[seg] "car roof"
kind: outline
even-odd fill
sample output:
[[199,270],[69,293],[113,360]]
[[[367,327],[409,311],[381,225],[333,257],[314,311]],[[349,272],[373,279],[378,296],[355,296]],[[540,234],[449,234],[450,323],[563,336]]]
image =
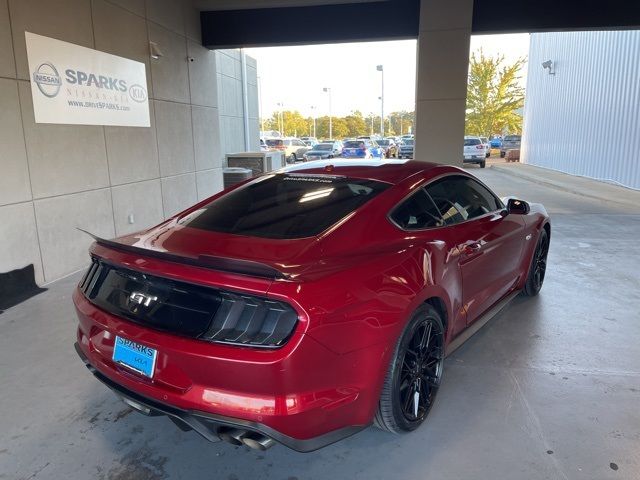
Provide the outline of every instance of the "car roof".
[[443,165],[427,162],[412,160],[353,160],[331,159],[313,161],[287,167],[281,171],[285,173],[335,175],[356,178],[363,178],[385,182],[394,185],[418,173],[441,168]]

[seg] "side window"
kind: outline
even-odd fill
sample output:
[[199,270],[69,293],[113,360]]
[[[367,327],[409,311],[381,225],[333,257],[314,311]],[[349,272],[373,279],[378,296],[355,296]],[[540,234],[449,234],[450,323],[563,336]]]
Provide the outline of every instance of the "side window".
[[449,225],[472,219],[502,208],[501,202],[486,188],[472,178],[461,176],[449,176],[435,182],[425,188],[440,211],[445,222]]
[[398,206],[392,213],[391,217],[394,222],[402,228],[409,230],[429,228],[443,226],[445,223],[440,213],[425,191],[421,189]]

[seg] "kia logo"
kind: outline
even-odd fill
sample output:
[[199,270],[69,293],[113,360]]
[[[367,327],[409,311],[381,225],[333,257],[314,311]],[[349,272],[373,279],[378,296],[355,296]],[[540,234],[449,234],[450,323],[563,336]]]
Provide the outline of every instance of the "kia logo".
[[49,98],[53,98],[59,93],[61,86],[61,79],[55,66],[49,62],[45,62],[40,65],[33,74],[33,80],[37,85],[42,94]]
[[137,84],[135,84],[130,86],[129,90],[129,94],[133,101],[140,103],[144,102],[147,98],[147,92],[145,88]]

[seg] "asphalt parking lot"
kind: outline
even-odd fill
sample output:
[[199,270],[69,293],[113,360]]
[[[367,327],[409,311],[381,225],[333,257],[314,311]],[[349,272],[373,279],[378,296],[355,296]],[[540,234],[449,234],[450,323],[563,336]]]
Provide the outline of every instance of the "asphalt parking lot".
[[543,202],[552,216],[552,239],[546,282],[538,298],[517,298],[446,361],[443,386],[427,423],[410,435],[396,436],[371,428],[337,444],[307,455],[278,446],[262,453],[224,443],[209,444],[192,432],[180,432],[167,418],[148,418],[133,412],[91,376],[74,353],[75,321],[70,295],[79,274],[49,285],[48,291],[0,315],[0,368],[2,376],[0,431],[0,479],[131,480],[180,479],[392,479],[632,479],[640,477],[640,258],[637,245],[640,234],[640,207],[589,197],[488,168],[468,167],[501,195],[513,194],[533,202]]

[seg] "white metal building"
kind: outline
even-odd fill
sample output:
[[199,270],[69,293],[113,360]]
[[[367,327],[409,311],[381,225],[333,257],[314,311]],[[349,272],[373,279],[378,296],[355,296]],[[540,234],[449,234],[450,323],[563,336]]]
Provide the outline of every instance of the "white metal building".
[[[640,190],[640,31],[607,31],[540,33],[531,34],[523,134],[522,155],[524,163],[617,183]],[[551,68],[543,68],[543,62],[552,61]]]

